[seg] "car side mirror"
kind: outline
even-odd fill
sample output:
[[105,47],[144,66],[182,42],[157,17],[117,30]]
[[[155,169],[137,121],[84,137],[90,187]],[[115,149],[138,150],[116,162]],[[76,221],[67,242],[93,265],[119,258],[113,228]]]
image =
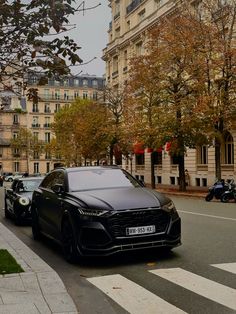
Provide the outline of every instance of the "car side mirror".
[[53,186],[52,187],[53,192],[55,192],[57,194],[63,194],[65,191],[63,184],[56,184]]

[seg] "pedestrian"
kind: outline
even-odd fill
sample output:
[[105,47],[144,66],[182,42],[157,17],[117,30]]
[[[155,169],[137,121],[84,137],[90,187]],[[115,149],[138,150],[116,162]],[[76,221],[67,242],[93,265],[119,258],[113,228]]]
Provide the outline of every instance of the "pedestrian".
[[190,184],[190,176],[187,169],[185,169],[185,182],[186,186],[189,186]]

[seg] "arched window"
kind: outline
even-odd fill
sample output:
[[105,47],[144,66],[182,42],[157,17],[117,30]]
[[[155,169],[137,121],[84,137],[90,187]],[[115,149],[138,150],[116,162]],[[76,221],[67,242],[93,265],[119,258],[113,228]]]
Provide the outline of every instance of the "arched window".
[[232,135],[229,133],[228,132],[225,136],[224,149],[224,163],[227,164],[234,164],[234,144]]

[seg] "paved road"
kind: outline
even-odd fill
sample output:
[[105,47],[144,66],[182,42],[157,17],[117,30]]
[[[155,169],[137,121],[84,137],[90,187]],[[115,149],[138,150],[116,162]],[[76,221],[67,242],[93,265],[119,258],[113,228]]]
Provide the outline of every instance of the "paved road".
[[172,197],[182,218],[183,240],[183,245],[168,255],[162,255],[157,252],[115,257],[108,259],[91,259],[77,265],[69,265],[63,259],[60,248],[46,240],[42,243],[38,243],[32,240],[31,230],[29,226],[16,227],[11,221],[6,221],[1,214],[1,221],[52,267],[56,270],[64,282],[69,292],[81,313],[86,314],[139,313],[152,314],[166,313],[221,314],[236,313],[236,204],[224,204],[217,202],[208,203],[203,200],[192,198]]

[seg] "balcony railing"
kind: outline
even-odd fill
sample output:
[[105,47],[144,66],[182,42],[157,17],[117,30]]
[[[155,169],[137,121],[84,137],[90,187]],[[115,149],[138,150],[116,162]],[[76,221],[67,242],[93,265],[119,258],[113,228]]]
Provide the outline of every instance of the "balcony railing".
[[40,126],[41,125],[37,123],[35,124],[36,123],[32,124],[32,127],[35,128],[39,128]]
[[114,16],[114,20],[116,20],[119,16],[120,18],[120,12],[117,12]]
[[74,96],[64,95],[66,96],[62,95],[54,95],[48,96],[50,95],[45,95],[39,94],[38,96],[41,101],[60,101],[58,100],[63,101],[71,101],[75,100],[75,97]]
[[46,128],[50,128],[51,126],[51,124],[49,123],[45,123],[44,126]]

